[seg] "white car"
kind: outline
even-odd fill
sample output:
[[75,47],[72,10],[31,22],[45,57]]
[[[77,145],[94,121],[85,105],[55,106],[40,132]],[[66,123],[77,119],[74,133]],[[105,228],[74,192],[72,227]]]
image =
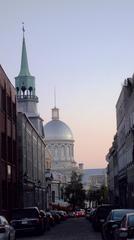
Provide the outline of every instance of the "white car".
[[0,216],[0,240],[15,240],[15,232],[14,228],[10,225],[4,216]]

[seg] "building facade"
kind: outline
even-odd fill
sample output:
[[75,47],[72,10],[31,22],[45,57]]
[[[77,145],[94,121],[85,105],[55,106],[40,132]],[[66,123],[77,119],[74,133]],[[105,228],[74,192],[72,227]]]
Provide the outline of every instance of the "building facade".
[[17,98],[17,105],[18,119],[17,123],[18,129],[17,133],[18,145],[19,174],[19,203],[20,207],[38,206],[40,208],[45,209],[47,202],[47,184],[46,186],[45,168],[48,163],[47,158],[45,163],[45,149],[46,145],[44,139],[43,119],[39,115],[37,107],[38,102],[38,98],[36,94],[35,77],[30,74],[27,55],[25,38],[24,33],[24,28],[23,30],[22,53],[20,71],[17,77],[15,77],[15,83]]
[[17,190],[17,171],[18,173],[17,167],[18,169],[17,157],[16,152],[17,154],[16,147],[17,142],[16,135],[16,127],[17,123],[16,116],[16,93],[15,89],[12,85],[1,66],[0,67],[0,212],[8,217],[10,216],[10,212],[13,208],[17,207],[17,195],[18,197]]
[[106,169],[104,168],[102,169],[85,169],[83,170],[82,179],[83,186],[86,191],[91,190],[97,190],[101,188],[102,186],[106,186],[107,184],[106,173]]
[[110,148],[108,153],[106,157],[106,161],[108,162],[107,169],[107,182],[108,186],[109,200],[112,204],[118,204],[119,202],[119,187],[118,170],[118,166],[117,149],[117,135],[115,135],[113,143],[111,148]]
[[25,114],[20,112],[19,114],[18,112],[18,120],[17,118],[18,126],[17,136],[18,142],[18,150],[19,172],[19,203],[20,207],[26,207],[37,206],[42,209],[45,209],[46,186],[45,175],[45,145],[44,141],[39,134],[29,119]]
[[45,173],[46,189],[45,204],[45,209],[50,209],[51,207],[52,199],[52,195],[51,191],[52,193],[51,187],[53,178],[51,169],[52,157],[52,156],[46,146],[45,151]]
[[[117,185],[119,197],[119,202],[120,206],[133,208],[134,206],[134,74],[132,77],[125,80],[118,100],[116,106],[117,131],[117,147],[115,151],[117,156],[116,161],[116,165],[118,166],[117,181]],[[111,153],[111,159],[109,156],[108,163],[108,169],[110,165],[113,157]],[[112,171],[114,176],[114,167],[111,167],[111,173]],[[109,187],[110,189],[112,184],[112,180],[110,184],[109,182]],[[110,176],[108,171],[108,178]]]
[[70,182],[72,173],[73,171],[77,171],[78,173],[78,166],[77,168],[76,163],[74,160],[74,141],[72,132],[68,125],[59,119],[59,109],[55,107],[52,110],[52,120],[45,125],[44,128],[46,147],[46,148],[50,153],[52,157],[51,168],[51,177],[52,175],[51,184],[51,199],[52,201],[51,206],[52,208],[56,207],[64,207],[68,206],[68,204],[65,200],[64,192],[65,190],[66,185]]

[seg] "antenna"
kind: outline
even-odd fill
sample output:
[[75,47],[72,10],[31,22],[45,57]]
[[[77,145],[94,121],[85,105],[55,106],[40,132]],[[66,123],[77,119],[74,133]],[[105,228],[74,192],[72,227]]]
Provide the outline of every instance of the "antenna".
[[25,27],[24,26],[24,22],[22,22],[22,26],[23,36],[24,38]]
[[56,87],[54,87],[54,106],[56,109]]

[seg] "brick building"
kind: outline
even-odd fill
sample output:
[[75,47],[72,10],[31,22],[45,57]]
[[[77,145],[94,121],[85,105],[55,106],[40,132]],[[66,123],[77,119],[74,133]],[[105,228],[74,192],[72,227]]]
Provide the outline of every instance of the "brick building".
[[10,213],[10,210],[15,207],[16,207],[17,199],[17,166],[16,145],[16,93],[15,89],[9,80],[1,66],[0,67],[0,212],[8,217],[9,217]]

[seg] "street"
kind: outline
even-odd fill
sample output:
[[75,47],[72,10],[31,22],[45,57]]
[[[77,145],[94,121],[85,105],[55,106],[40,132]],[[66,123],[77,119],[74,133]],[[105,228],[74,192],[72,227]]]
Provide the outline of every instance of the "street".
[[51,231],[45,232],[46,233],[42,236],[34,236],[19,238],[21,240],[89,240],[87,239],[94,240],[101,240],[101,236],[100,233],[97,232],[97,233],[93,230],[91,225],[89,221],[84,218],[75,218],[73,219],[69,219],[67,220],[68,221],[62,222],[49,230]]

